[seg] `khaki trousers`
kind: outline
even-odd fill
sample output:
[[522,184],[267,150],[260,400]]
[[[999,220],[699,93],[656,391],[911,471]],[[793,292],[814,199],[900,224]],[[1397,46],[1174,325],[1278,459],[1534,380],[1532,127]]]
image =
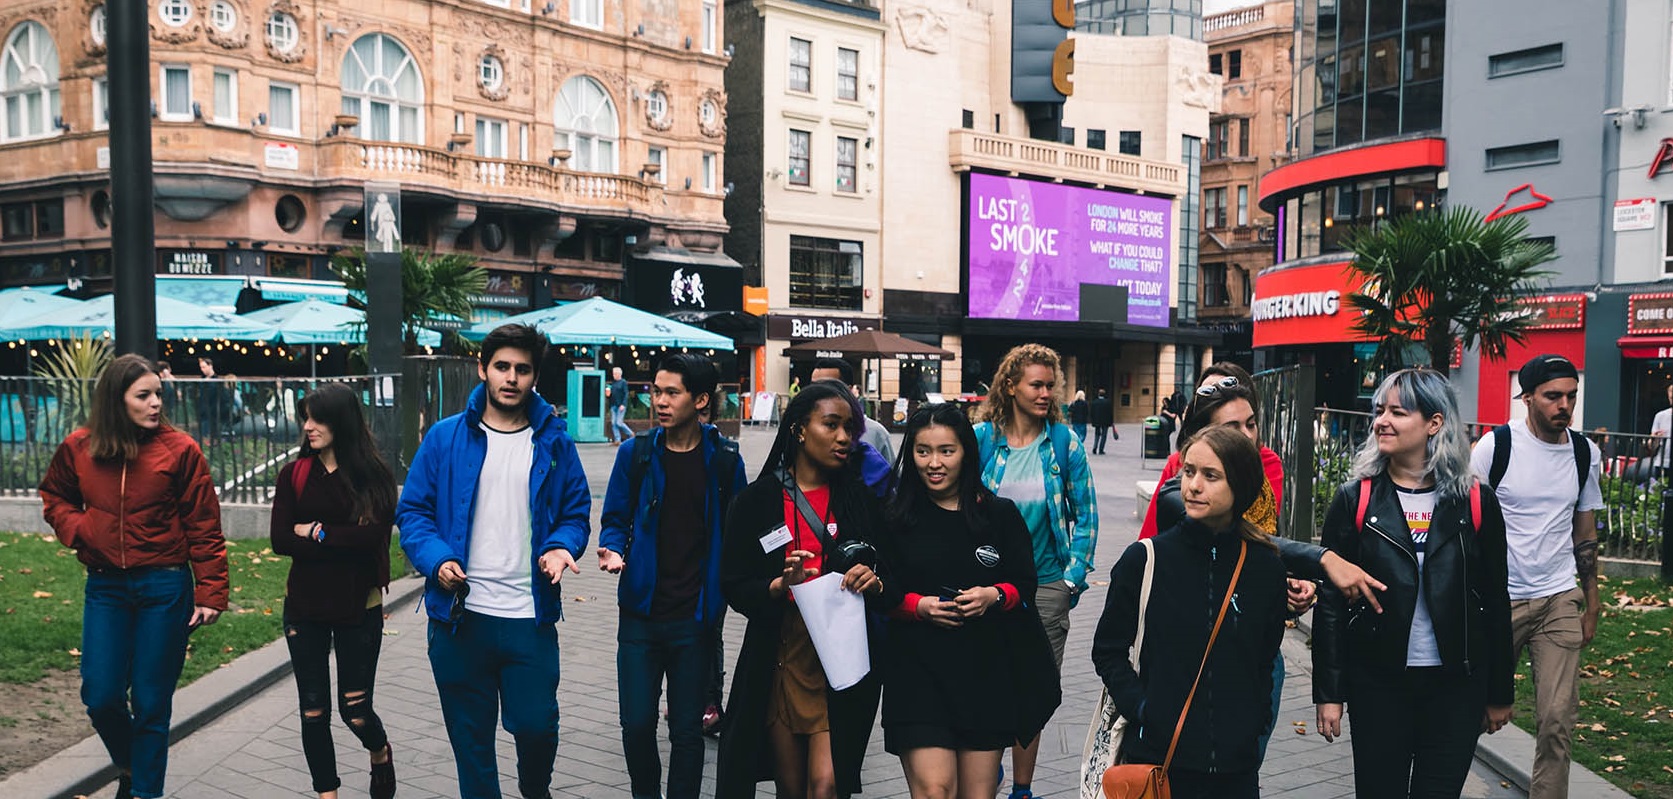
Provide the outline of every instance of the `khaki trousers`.
[[1535,689],[1536,751],[1530,788],[1530,799],[1564,799],[1568,796],[1571,755],[1571,738],[1577,722],[1577,674],[1583,638],[1581,621],[1585,603],[1583,589],[1576,587],[1565,592],[1547,597],[1510,602],[1514,650],[1519,660],[1524,647],[1528,650]]

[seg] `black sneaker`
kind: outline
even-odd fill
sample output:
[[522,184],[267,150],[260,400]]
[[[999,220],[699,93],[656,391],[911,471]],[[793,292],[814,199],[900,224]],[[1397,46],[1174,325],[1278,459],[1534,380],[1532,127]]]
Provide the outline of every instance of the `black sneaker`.
[[131,785],[132,779],[130,774],[119,774],[117,784],[115,799],[133,799]]
[[386,744],[385,751],[390,758],[383,764],[374,763],[371,765],[369,794],[374,799],[391,799],[396,795],[397,783],[393,762],[392,746]]

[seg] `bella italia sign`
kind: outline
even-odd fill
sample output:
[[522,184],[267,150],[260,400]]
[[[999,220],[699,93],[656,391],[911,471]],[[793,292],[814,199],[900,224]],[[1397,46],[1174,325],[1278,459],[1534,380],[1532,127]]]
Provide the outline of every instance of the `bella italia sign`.
[[793,314],[772,314],[767,317],[768,338],[797,342],[827,338],[868,330],[879,329],[879,322],[875,319],[860,317],[836,317]]

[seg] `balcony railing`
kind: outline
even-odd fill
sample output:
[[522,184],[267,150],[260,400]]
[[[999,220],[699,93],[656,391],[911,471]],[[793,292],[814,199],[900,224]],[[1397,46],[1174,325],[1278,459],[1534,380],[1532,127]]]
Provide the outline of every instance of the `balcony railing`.
[[1210,34],[1222,30],[1261,22],[1264,18],[1264,5],[1259,5],[1203,17],[1204,34]]
[[1032,139],[1023,139],[956,128],[950,132],[949,145],[950,165],[956,170],[962,171],[977,167],[1174,195],[1184,191],[1184,173],[1179,165]]

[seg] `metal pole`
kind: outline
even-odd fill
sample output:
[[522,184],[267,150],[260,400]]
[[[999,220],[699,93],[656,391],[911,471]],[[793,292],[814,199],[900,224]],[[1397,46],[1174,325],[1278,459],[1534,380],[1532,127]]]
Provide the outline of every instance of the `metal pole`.
[[110,0],[107,38],[108,48],[109,130],[112,206],[112,260],[115,292],[120,301],[115,304],[115,346],[118,353],[136,353],[152,359],[156,357],[156,329],[153,159],[150,108],[152,94],[150,76],[148,5],[147,0]]

